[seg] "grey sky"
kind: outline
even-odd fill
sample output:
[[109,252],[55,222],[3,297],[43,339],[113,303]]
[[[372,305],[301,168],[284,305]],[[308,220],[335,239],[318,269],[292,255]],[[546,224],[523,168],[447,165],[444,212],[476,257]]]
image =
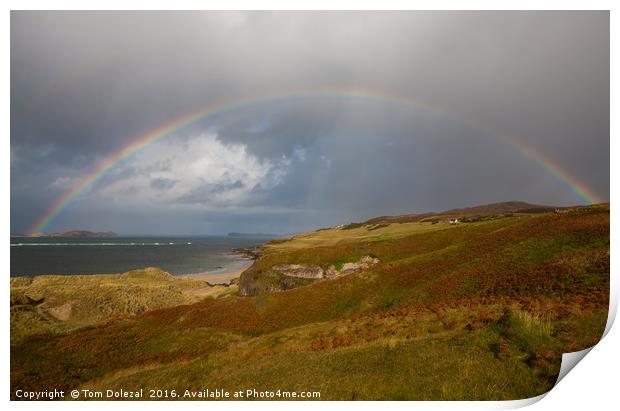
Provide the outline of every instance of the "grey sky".
[[[445,209],[497,201],[517,200],[558,205],[583,203],[582,199],[541,165],[504,142],[500,135],[512,136],[555,162],[602,200],[609,200],[609,16],[607,12],[11,12],[11,231],[24,232],[63,195],[106,158],[148,132],[200,108],[260,96],[339,88],[425,101],[438,109],[427,110],[384,100],[315,97],[270,101],[218,115],[180,130],[122,162],[67,207],[51,224],[49,230],[88,229],[135,233],[211,234],[232,231],[290,232],[370,218],[377,215]],[[491,125],[497,134],[475,124]]]

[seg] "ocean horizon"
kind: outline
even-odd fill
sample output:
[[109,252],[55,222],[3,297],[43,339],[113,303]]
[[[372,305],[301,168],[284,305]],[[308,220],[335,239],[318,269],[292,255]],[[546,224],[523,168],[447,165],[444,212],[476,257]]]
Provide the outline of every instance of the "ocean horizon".
[[232,251],[237,248],[245,248],[259,246],[270,239],[264,236],[256,237],[213,235],[203,236],[127,236],[105,237],[27,237],[11,236],[11,276],[54,275],[84,275],[120,273],[147,267],[157,267],[169,272],[173,275],[183,275],[210,272],[217,273],[236,270],[248,259]]

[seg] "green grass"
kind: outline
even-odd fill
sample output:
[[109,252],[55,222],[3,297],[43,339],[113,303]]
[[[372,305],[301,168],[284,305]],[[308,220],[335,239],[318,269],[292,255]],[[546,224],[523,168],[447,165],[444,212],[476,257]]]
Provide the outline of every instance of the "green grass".
[[[112,373],[105,378],[81,385],[87,389],[122,388],[132,390],[154,386],[181,391],[185,389],[198,390],[205,386],[222,388],[229,391],[253,389],[260,390],[321,391],[321,399],[343,400],[354,399],[431,400],[439,398],[450,400],[466,400],[474,398],[501,400],[524,398],[544,393],[552,387],[559,368],[560,356],[547,352],[553,344],[551,326],[526,325],[535,320],[526,313],[515,311],[514,318],[507,320],[501,313],[502,307],[489,307],[493,319],[491,325],[470,331],[461,327],[448,328],[429,313],[418,318],[362,319],[361,324],[341,322],[321,323],[243,340],[229,345],[227,349],[191,361],[169,364],[157,364],[134,368],[127,372]],[[356,333],[360,333],[358,338],[341,338]],[[589,322],[601,327],[601,323],[588,318]],[[314,344],[317,340],[330,343]]]
[[446,224],[435,224],[419,222],[413,222],[409,223],[387,224],[377,224],[353,223],[342,228],[330,228],[299,234],[287,240],[272,241],[265,245],[264,252],[268,253],[284,251],[306,250],[314,247],[339,246],[347,244],[354,244],[363,241],[375,241],[378,239],[396,239],[415,234],[420,234],[437,231],[453,229],[457,227]]
[[[298,353],[284,353],[269,357],[253,358],[240,363],[229,359],[209,358],[177,366],[165,366],[128,375],[112,380],[103,380],[99,384],[82,386],[93,389],[139,387],[161,384],[168,389],[199,389],[205,385],[219,387],[229,391],[255,389],[259,391],[279,389],[289,391],[320,391],[322,400],[430,400],[441,398],[448,400],[465,400],[473,398],[500,399],[516,399],[533,394],[528,377],[528,368],[525,364],[498,361],[487,348],[488,342],[483,336],[462,335],[458,337],[439,339],[425,342],[415,341],[398,342],[391,344],[375,343],[359,348],[344,348],[328,352]],[[550,389],[548,384],[541,381],[534,394]],[[449,350],[436,349],[437,345],[454,347]],[[489,367],[480,367],[481,363]]]

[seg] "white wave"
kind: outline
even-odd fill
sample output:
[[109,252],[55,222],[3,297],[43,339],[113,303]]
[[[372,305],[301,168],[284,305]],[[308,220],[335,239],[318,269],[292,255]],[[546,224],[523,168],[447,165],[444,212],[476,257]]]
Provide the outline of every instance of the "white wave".
[[[133,243],[15,243],[11,244],[10,243],[11,247],[16,246],[16,247],[27,246],[149,246],[170,245],[174,245],[174,243],[161,243],[157,242],[151,243],[137,243],[131,242]],[[189,245],[190,243],[186,243]]]

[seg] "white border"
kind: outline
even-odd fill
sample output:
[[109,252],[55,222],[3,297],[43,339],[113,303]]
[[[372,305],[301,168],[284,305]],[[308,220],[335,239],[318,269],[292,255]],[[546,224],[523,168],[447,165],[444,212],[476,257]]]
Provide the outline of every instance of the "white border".
[[[207,1],[187,0],[165,1],[160,0],[142,1],[99,0],[84,2],[73,0],[41,1],[9,1],[3,2],[6,11],[2,16],[2,27],[0,47],[5,58],[2,68],[4,75],[0,90],[4,136],[0,152],[2,162],[0,182],[5,205],[0,213],[0,225],[4,236],[1,250],[3,271],[8,280],[9,266],[10,200],[10,144],[9,140],[10,102],[10,40],[10,10],[41,9],[89,9],[93,10],[114,9],[121,10],[142,9],[176,10],[267,9],[331,9],[402,10],[406,9],[423,10],[461,10],[465,8],[475,10],[611,10],[611,73],[618,72],[617,56],[618,34],[617,25],[619,20],[615,14],[619,7],[612,1],[479,1],[401,1],[387,0],[371,2],[362,0],[354,1],[328,1],[324,0],[287,2],[281,1]],[[620,364],[617,348],[620,338],[616,326],[592,350],[583,361],[540,401],[529,409],[535,410],[560,409],[609,409],[611,404],[617,404],[617,387],[616,378]],[[389,408],[430,410],[461,409],[479,410],[486,409],[508,409],[527,405],[539,399],[510,402],[389,402]],[[136,404],[103,402],[95,403],[85,403],[49,402],[44,404],[29,402],[10,402],[9,407],[16,409],[77,410],[88,409],[134,408]],[[9,403],[9,315],[7,309],[2,318],[2,330],[1,343],[3,348],[1,381],[4,388],[0,390],[0,396]],[[182,408],[203,410],[214,407],[221,409],[247,409],[248,403],[198,403],[184,403]],[[617,83],[611,75],[611,135],[615,137],[617,128],[617,105],[614,98],[617,94]],[[609,312],[616,316],[618,298],[618,281],[616,260],[612,259],[612,301]],[[290,408],[291,404],[284,402],[252,402],[252,408],[268,410]],[[334,408],[341,407],[340,403],[327,402],[315,403],[295,403],[294,408],[305,409],[320,407]],[[612,256],[618,249],[614,235],[619,232],[615,210],[612,206]],[[140,405],[155,410],[181,406],[165,402],[151,402]],[[357,402],[354,406],[362,409],[384,407],[388,404],[381,402]],[[612,137],[610,144],[611,160],[618,156],[618,145]],[[611,182],[617,181],[618,167],[615,162],[611,161]],[[612,184],[610,195],[611,203],[615,204],[618,199],[616,191]],[[9,287],[2,294],[3,306],[8,307]]]

